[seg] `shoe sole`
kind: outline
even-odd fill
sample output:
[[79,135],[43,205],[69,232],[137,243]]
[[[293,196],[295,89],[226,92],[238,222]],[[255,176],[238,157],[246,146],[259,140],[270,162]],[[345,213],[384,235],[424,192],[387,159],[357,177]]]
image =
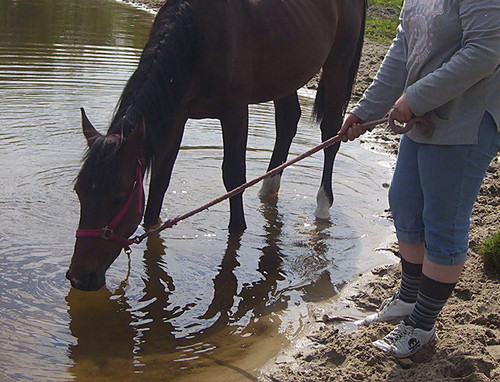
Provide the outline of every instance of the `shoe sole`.
[[366,321],[363,319],[354,322],[359,326],[367,326],[376,323],[386,323],[395,324],[399,322],[405,318],[406,316],[407,315],[395,318],[388,320],[382,320]]

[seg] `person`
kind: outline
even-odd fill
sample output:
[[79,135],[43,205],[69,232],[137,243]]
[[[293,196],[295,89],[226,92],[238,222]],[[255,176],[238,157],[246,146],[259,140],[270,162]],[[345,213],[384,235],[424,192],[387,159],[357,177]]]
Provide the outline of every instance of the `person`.
[[491,160],[497,155],[500,147],[500,1],[482,0],[406,0],[403,4],[397,34],[372,83],[352,111],[347,114],[339,133],[344,142],[355,140],[367,130],[360,123],[383,117],[387,113],[397,121],[404,123],[416,116],[425,116],[435,128],[430,136],[415,128],[402,135],[392,182],[388,194],[401,256],[401,278],[399,290],[381,305],[377,312],[365,318],[361,324],[401,320],[400,324],[383,338],[372,343],[379,349],[397,357],[409,357],[435,338],[435,322],[459,278],[467,256],[469,223],[473,205]]

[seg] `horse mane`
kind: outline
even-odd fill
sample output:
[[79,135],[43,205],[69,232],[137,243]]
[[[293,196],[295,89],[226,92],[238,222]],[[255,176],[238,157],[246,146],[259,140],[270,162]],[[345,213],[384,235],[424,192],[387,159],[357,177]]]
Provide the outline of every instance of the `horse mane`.
[[125,85],[106,136],[96,138],[84,157],[84,164],[76,180],[89,187],[98,187],[103,190],[115,190],[121,173],[120,152],[122,139],[110,139],[110,135],[119,135],[126,138],[143,118],[146,128],[145,157],[148,168],[164,140],[169,127],[173,124],[175,113],[188,89],[200,50],[200,33],[189,0],[169,0],[159,11],[154,21],[148,41],[142,53],[138,66]]
[[103,135],[96,138],[85,154],[83,165],[77,177],[76,181],[89,192],[93,192],[114,194],[120,183],[122,166],[121,156],[119,154],[121,146],[121,138],[106,136]]
[[146,129],[146,143],[145,154],[151,159],[166,135],[167,129],[174,122],[175,112],[187,91],[198,60],[200,49],[200,34],[193,10],[188,0],[169,0],[162,7],[155,18],[148,41],[143,51],[137,68],[128,81],[122,93],[107,134],[119,134],[125,137],[140,123],[140,119],[144,118]]

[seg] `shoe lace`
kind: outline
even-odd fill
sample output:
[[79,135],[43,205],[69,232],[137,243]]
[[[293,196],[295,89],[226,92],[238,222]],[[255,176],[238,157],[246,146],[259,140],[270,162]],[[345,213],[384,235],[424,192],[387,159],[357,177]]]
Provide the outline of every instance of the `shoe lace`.
[[390,332],[385,338],[388,342],[392,342],[394,344],[401,340],[402,338],[407,337],[407,336],[412,334],[413,330],[414,329],[410,326],[402,324],[400,324],[400,325]]
[[398,293],[395,293],[392,297],[387,299],[383,301],[378,310],[380,312],[381,312],[396,301],[398,298]]

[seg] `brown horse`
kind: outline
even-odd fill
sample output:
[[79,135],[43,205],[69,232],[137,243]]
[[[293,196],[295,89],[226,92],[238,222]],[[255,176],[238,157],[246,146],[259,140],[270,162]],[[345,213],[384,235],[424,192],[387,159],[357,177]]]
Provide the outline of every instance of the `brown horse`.
[[[129,238],[141,222],[144,202],[142,181],[146,168],[151,172],[149,195],[143,219],[146,226],[156,226],[181,141],[187,119],[215,118],[221,121],[224,146],[223,179],[227,191],[245,183],[245,156],[248,128],[248,104],[274,100],[276,120],[276,139],[269,170],[285,162],[301,113],[296,91],[322,69],[322,74],[315,102],[315,115],[321,123],[322,140],[330,138],[339,130],[346,105],[349,100],[361,53],[367,0],[168,0],[157,15],[137,68],[124,88],[117,110],[106,135],[99,134],[82,111],[83,131],[90,148],[75,185],[81,204],[81,213],[74,254],[67,275],[73,286],[83,290],[96,290],[104,285],[106,271],[124,247],[130,244]],[[338,144],[324,150],[324,165],[316,213],[317,218],[328,218],[328,208],[333,204],[332,179],[333,162],[339,148]],[[229,233],[242,232],[246,227],[241,194],[230,198]],[[279,190],[279,175],[264,182],[260,195],[274,194]]]

